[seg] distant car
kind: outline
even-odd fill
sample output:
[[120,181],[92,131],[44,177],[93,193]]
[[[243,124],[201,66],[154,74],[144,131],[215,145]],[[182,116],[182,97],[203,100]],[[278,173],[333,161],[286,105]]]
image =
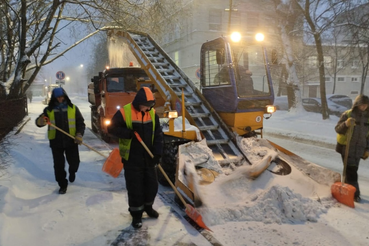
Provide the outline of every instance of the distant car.
[[335,103],[348,108],[348,109],[352,108],[353,102],[351,98],[345,95],[341,95],[332,94],[328,95],[327,96],[327,100],[331,101]]
[[[305,110],[309,112],[313,112],[322,113],[321,100],[320,98],[304,98],[303,100],[302,98],[302,103]],[[343,105],[343,100],[340,100],[340,104],[337,103],[327,98],[328,109],[328,113],[331,115],[341,116],[342,113],[351,108],[352,107],[348,107],[349,104],[346,101],[347,106],[345,106],[341,105],[342,103]],[[350,98],[351,102],[351,106],[352,105],[352,101]]]

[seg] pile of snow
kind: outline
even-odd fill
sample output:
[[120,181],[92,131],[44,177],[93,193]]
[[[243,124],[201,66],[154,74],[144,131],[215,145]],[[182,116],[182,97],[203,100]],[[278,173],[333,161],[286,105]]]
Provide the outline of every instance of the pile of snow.
[[[328,209],[335,202],[331,197],[328,187],[322,188],[323,185],[317,183],[294,167],[292,167],[294,171],[293,175],[284,176],[276,175],[265,170],[257,180],[251,179],[249,174],[253,171],[254,167],[265,161],[267,156],[274,160],[278,155],[277,150],[268,146],[262,141],[257,141],[253,139],[238,138],[238,144],[253,165],[249,165],[246,162],[240,166],[231,165],[227,167],[222,168],[212,156],[211,151],[207,146],[202,143],[195,143],[187,144],[185,150],[181,152],[180,160],[184,159],[184,168],[187,175],[180,177],[185,180],[191,174],[195,173],[195,167],[200,166],[214,170],[223,169],[215,179],[213,183],[205,185],[194,185],[195,193],[199,195],[204,205],[197,209],[202,215],[205,222],[208,226],[224,224],[228,222],[251,221],[263,222],[268,224],[273,223],[288,223],[292,222],[297,223],[309,221],[316,222],[321,214],[326,213]],[[291,187],[292,182],[299,183]],[[323,191],[323,195],[318,193],[318,190]]]

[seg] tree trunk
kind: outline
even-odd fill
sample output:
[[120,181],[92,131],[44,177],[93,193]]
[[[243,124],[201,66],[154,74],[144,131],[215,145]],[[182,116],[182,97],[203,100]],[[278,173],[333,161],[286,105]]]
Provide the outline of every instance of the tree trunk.
[[325,119],[329,119],[329,115],[328,110],[326,95],[325,76],[324,58],[322,45],[320,33],[315,33],[314,36],[314,40],[315,40],[318,57],[318,61],[319,67],[318,65],[319,70],[320,88],[321,103],[322,111],[322,118]]

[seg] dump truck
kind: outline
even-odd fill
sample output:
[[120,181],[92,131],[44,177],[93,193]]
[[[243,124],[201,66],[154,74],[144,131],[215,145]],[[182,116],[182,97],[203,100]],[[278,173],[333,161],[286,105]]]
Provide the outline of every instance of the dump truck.
[[111,142],[111,137],[107,131],[107,127],[110,123],[110,120],[119,108],[132,101],[136,95],[137,89],[137,85],[136,83],[138,79],[144,79],[148,77],[142,68],[128,66],[123,68],[110,68],[108,67],[97,75],[92,78],[88,86],[88,100],[90,104],[91,112],[91,127],[93,132],[98,133],[103,140],[107,142]]
[[[265,170],[273,160],[277,170],[268,170],[277,175],[288,175],[291,171],[291,165],[295,165],[300,171],[304,172],[314,179],[316,175],[327,175],[326,181],[333,183],[340,179],[340,175],[306,161],[278,145],[263,138],[263,120],[270,118],[275,109],[273,106],[274,96],[273,86],[266,49],[259,44],[249,40],[242,42],[234,43],[229,37],[221,37],[204,43],[201,48],[200,72],[201,76],[201,89],[197,88],[194,84],[161,47],[148,34],[137,32],[113,29],[108,32],[108,36],[116,42],[125,43],[133,53],[147,77],[136,80],[136,89],[143,85],[150,85],[158,99],[157,107],[162,107],[164,114],[161,120],[165,137],[164,153],[161,164],[178,189],[185,194],[189,202],[195,202],[196,194],[192,184],[198,180],[194,175],[187,175],[189,171],[185,164],[186,160],[179,160],[180,152],[187,148],[193,143],[199,142],[204,145],[195,146],[197,150],[205,147],[208,154],[203,160],[197,160],[206,164],[211,160],[218,165],[220,170],[212,170],[213,175],[222,173],[222,169],[231,167],[232,171],[237,171],[237,167],[244,165],[250,165],[256,167],[251,176],[255,177]],[[263,161],[263,168],[259,168],[253,156],[242,148],[245,138],[252,148],[256,143],[266,148],[272,149],[281,154],[274,158]],[[95,102],[101,100],[101,105],[106,104],[110,95],[99,83],[95,83],[89,90],[95,90]],[[170,111],[176,111],[181,118],[177,123],[181,126],[173,130],[174,121],[168,117]],[[100,125],[95,125],[96,130],[102,128],[102,106],[96,108],[96,104],[90,108],[98,112],[93,115],[100,115]],[[200,176],[205,175],[208,168],[199,167],[197,162],[195,170],[200,169],[204,172],[198,172]],[[133,94],[128,95],[126,91],[118,97],[126,95],[128,101],[133,99]],[[309,173],[312,165],[317,170],[313,174]],[[118,108],[112,108],[112,115]],[[172,130],[168,130],[167,125],[171,125]],[[109,76],[101,74],[100,78]],[[262,159],[263,153],[258,153]],[[99,93],[96,88],[99,87]]]

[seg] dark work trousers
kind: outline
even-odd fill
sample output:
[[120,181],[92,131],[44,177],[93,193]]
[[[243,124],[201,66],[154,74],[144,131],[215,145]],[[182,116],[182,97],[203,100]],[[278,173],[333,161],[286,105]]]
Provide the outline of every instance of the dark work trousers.
[[346,183],[351,185],[355,187],[356,189],[355,195],[353,196],[357,197],[360,196],[360,191],[358,181],[358,176],[357,172],[358,170],[358,166],[347,166],[346,171]]
[[[350,155],[349,158],[350,163],[348,163],[347,162],[345,183],[349,184],[355,187],[356,189],[356,193],[355,191],[354,197],[356,197],[360,196],[360,190],[358,182],[358,176],[357,172],[359,167],[360,158],[350,158]],[[344,160],[344,155],[341,155],[343,162]],[[351,163],[354,162],[356,163]]]
[[65,163],[65,156],[69,166],[69,174],[78,172],[79,164],[80,163],[78,145],[76,144],[71,147],[65,148],[52,148],[53,159],[54,163],[54,168],[55,178],[59,185],[59,186],[63,188],[68,186],[68,182],[66,178]]
[[152,205],[156,196],[158,189],[158,185],[156,167],[152,166],[146,167],[137,167],[131,166],[129,167],[124,167],[124,173],[126,182],[126,186],[128,193],[128,203],[131,211],[139,211],[144,210],[144,205]]

